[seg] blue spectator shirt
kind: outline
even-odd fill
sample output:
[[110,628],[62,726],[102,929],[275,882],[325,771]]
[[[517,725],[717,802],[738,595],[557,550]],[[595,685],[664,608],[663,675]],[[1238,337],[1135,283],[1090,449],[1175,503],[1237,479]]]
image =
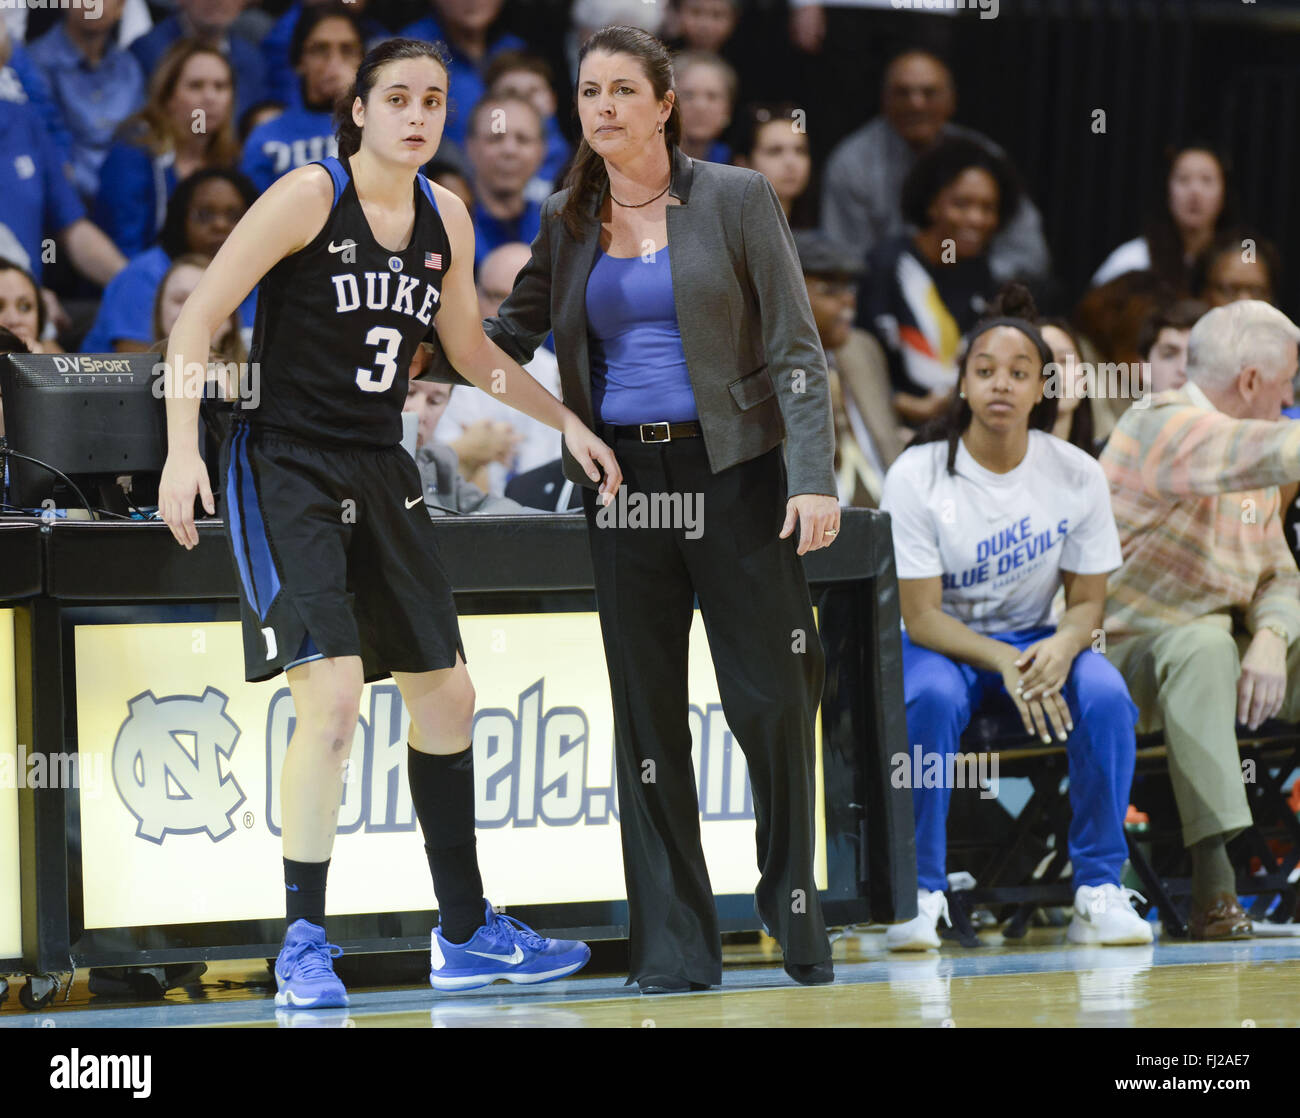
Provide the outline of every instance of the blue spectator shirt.
[[50,84],[57,110],[67,123],[71,136],[70,159],[73,183],[84,201],[92,203],[98,192],[100,169],[109,151],[115,131],[120,123],[143,105],[146,93],[144,76],[136,59],[129,51],[110,43],[98,65],[92,66],[66,33],[64,23],[60,22],[30,46],[30,55]]
[[51,138],[33,105],[0,101],[0,221],[28,254],[28,267],[39,284],[42,274],[42,238],[56,236],[86,214]]
[[[125,268],[114,277],[106,287],[97,317],[81,346],[82,351],[88,353],[113,353],[115,342],[120,339],[151,345],[155,340],[153,336],[153,308],[157,290],[171,264],[171,259],[160,246],[155,246],[131,259]],[[241,327],[251,327],[254,321],[257,291],[256,286],[238,309]]]
[[316,112],[301,108],[290,108],[279,116],[260,125],[251,132],[245,144],[241,169],[253,182],[260,193],[288,171],[339,153],[332,123],[332,114],[324,111]]
[[100,187],[94,210],[95,221],[128,258],[139,254],[152,245],[165,220],[167,204],[179,181],[174,164],[175,152],[154,155],[145,147],[126,139],[119,139],[113,143],[100,170]]
[[470,112],[486,92],[480,72],[495,55],[506,50],[529,50],[528,44],[520,37],[508,32],[497,35],[490,42],[482,58],[476,61],[458,49],[448,40],[436,19],[431,13],[401,29],[400,37],[442,42],[446,48],[450,63],[449,97],[447,121],[443,133],[461,147],[465,144]]

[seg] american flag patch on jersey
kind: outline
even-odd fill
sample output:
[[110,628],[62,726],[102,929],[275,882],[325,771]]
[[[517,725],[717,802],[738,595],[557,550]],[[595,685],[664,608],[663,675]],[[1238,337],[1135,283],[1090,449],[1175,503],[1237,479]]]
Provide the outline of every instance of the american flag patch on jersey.
[[437,270],[442,270],[442,253],[425,252],[425,267]]

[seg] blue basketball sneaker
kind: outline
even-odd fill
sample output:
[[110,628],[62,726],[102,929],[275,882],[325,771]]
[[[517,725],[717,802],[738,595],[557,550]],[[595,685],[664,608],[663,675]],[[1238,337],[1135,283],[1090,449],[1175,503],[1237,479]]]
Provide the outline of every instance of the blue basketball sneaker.
[[452,944],[442,937],[440,925],[434,928],[431,937],[431,986],[441,990],[464,990],[484,986],[501,979],[523,984],[534,984],[567,976],[582,968],[590,959],[590,948],[581,941],[556,940],[540,936],[515,918],[499,914],[487,902],[484,925],[464,944]]
[[348,1006],[348,999],[344,986],[334,972],[331,959],[342,954],[342,949],[326,942],[324,929],[304,919],[297,919],[288,929],[274,968],[278,991],[274,1000],[277,1006],[299,1008],[340,1008]]

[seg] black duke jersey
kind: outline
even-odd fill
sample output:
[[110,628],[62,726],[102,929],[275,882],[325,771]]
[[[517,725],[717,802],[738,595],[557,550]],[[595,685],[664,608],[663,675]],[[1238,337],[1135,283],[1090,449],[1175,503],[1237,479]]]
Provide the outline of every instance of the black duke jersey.
[[413,186],[416,218],[408,247],[393,254],[374,239],[346,164],[333,156],[316,162],[328,170],[334,182],[334,203],[323,229],[308,245],[278,262],[260,282],[250,358],[259,381],[255,408],[245,414],[256,427],[282,431],[311,442],[357,446],[394,446],[402,440],[401,412],[406,399],[409,367],[416,346],[429,335],[439,304],[443,279],[451,263],[450,244],[428,180],[417,172]]

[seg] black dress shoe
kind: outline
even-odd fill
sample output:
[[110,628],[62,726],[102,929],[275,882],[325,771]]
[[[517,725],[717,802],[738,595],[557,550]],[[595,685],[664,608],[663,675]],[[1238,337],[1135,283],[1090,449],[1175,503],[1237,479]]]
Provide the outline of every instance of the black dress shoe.
[[700,983],[683,979],[675,976],[661,975],[654,975],[638,980],[640,994],[647,995],[706,990],[711,988],[709,984]]
[[784,968],[787,974],[798,983],[805,985],[821,985],[833,983],[834,979],[833,963],[829,959],[818,963],[812,964],[785,963]]

